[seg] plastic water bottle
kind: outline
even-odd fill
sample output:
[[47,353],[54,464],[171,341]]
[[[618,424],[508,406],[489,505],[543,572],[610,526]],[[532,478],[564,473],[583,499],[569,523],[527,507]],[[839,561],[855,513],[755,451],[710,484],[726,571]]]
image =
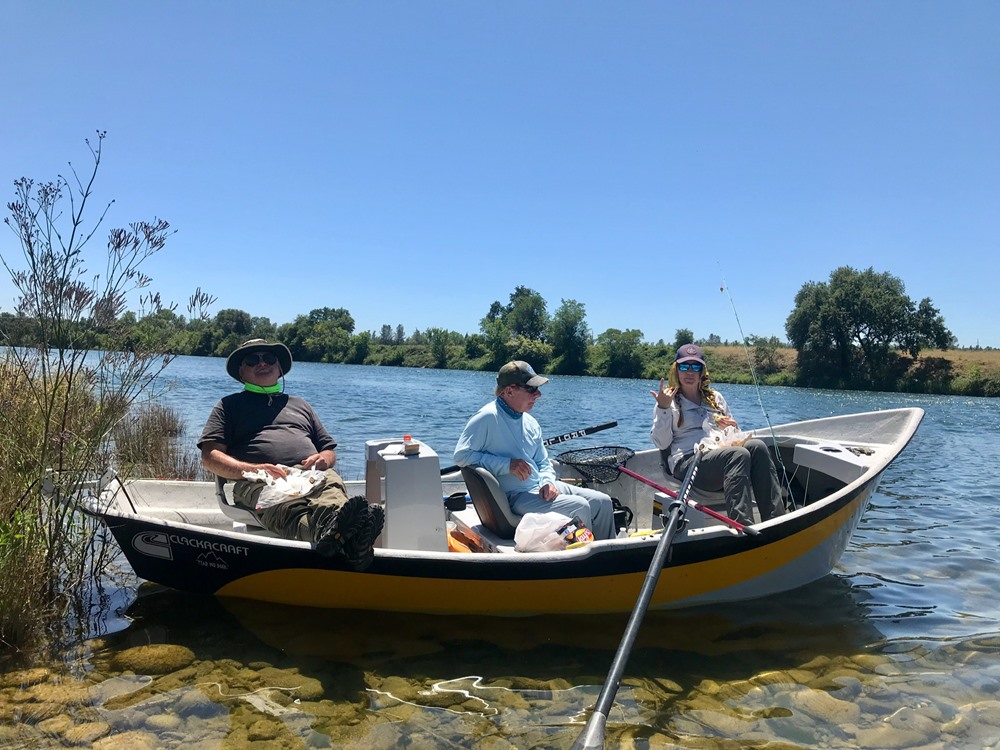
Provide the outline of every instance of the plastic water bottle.
[[419,455],[420,448],[419,443],[413,440],[411,435],[407,434],[403,436],[403,452],[404,456],[408,456]]

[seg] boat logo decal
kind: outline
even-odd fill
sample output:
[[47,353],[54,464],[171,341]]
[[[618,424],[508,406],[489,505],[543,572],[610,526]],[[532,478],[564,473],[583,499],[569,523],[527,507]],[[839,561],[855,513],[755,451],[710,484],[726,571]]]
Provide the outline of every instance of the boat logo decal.
[[172,552],[167,534],[160,532],[143,532],[133,537],[132,546],[138,551],[149,556],[169,560],[173,559]]
[[223,570],[228,570],[229,566],[226,561],[213,551],[209,551],[198,555],[197,560],[197,564],[207,567]]
[[226,558],[233,555],[245,559],[249,557],[250,548],[248,546],[158,531],[145,531],[134,535],[131,546],[139,552],[148,556],[166,560],[174,560],[174,549],[187,547],[198,551],[196,562],[200,566],[222,570],[229,570],[230,564]]

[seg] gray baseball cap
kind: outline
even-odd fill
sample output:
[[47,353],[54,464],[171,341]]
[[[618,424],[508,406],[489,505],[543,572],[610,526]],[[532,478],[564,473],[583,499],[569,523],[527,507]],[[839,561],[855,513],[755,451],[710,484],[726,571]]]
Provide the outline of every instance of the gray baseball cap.
[[538,387],[548,382],[548,378],[538,375],[528,363],[523,361],[510,361],[502,367],[499,372],[497,378],[497,385],[501,388],[511,385],[521,385]]

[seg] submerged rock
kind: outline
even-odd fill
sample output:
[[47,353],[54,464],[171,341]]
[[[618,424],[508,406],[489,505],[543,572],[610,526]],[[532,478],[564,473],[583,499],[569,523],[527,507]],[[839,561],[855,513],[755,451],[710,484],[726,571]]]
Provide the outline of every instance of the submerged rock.
[[52,675],[52,670],[42,667],[32,669],[20,670],[4,674],[0,673],[0,688],[5,688],[10,687],[22,689],[47,681]]
[[191,665],[195,660],[195,654],[189,649],[183,646],[167,644],[151,644],[127,649],[115,655],[113,663],[116,667],[124,671],[131,671],[139,674],[162,675],[177,671]]
[[97,740],[93,745],[93,750],[157,750],[162,746],[157,736],[148,732],[136,731],[128,731],[115,734]]

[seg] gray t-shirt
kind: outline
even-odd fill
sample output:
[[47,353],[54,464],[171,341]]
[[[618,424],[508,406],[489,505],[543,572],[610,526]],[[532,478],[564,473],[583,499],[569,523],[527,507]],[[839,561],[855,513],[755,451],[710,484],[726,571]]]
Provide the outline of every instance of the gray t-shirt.
[[222,398],[214,407],[206,423],[198,443],[199,448],[210,441],[224,444],[228,454],[239,460],[251,463],[275,463],[292,466],[317,452],[334,449],[337,445],[310,405],[302,398],[285,394],[264,395],[243,391]]

